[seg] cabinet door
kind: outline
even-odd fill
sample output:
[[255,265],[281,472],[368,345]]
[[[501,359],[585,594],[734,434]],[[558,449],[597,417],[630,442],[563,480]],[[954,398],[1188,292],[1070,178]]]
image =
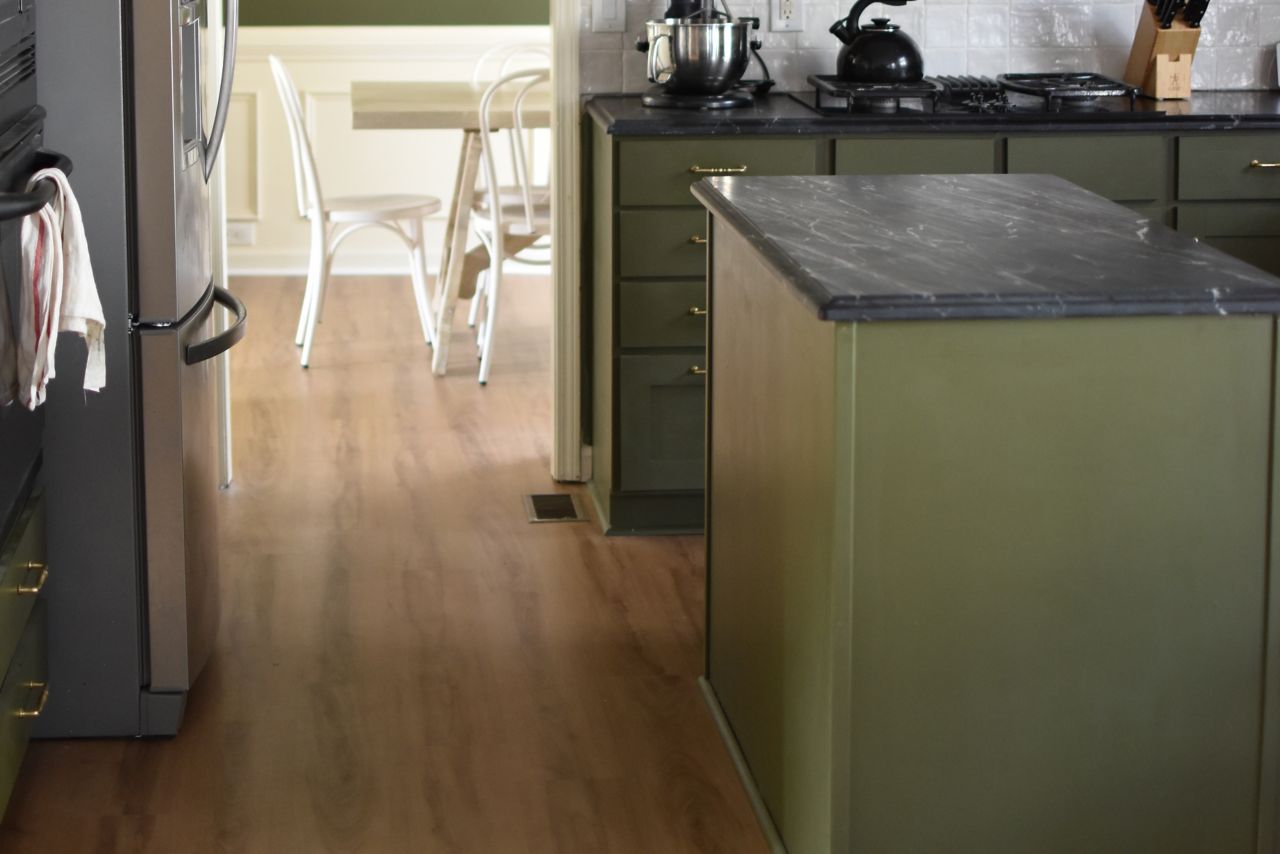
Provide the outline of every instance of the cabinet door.
[[1280,162],[1280,133],[1216,134],[1179,138],[1178,198],[1187,200],[1234,199],[1280,199],[1280,168],[1253,167],[1252,162],[1267,163]]
[[1276,275],[1280,275],[1280,203],[1242,203],[1200,203],[1179,205],[1177,209],[1178,230],[1193,235],[1212,246]]
[[30,613],[46,577],[45,504],[38,486],[37,491],[29,498],[8,536],[0,547],[0,672],[17,647]]
[[21,640],[7,666],[3,682],[0,686],[0,814],[10,798],[27,745],[32,725],[42,710],[48,692],[46,625],[45,604],[41,601],[36,604],[20,633]]
[[623,211],[619,213],[619,231],[620,273],[623,278],[652,277],[704,277],[706,269],[706,211],[700,207],[684,210],[659,210]]
[[687,354],[627,355],[619,357],[619,490],[624,491],[658,491],[701,490],[704,483],[705,435],[705,376],[696,373],[706,366],[704,354],[694,351]]
[[736,139],[719,137],[694,139],[623,140],[619,145],[619,205],[624,206],[696,206],[697,202],[690,193],[690,185],[707,174],[696,170],[734,170],[735,174],[754,176],[815,175],[821,143],[814,139]]
[[1053,136],[1010,137],[1008,144],[1008,173],[1039,173],[1057,175],[1091,191],[1117,201],[1158,201],[1168,198],[1170,141],[1159,135],[1095,135],[1064,133]]
[[624,348],[667,347],[704,347],[706,337],[706,282],[702,279],[672,281],[622,281],[619,286],[619,344]]
[[996,146],[992,138],[946,138],[936,137],[925,139],[877,138],[864,139],[842,139],[835,142],[835,173],[840,175],[855,174],[982,174],[995,172],[996,164]]

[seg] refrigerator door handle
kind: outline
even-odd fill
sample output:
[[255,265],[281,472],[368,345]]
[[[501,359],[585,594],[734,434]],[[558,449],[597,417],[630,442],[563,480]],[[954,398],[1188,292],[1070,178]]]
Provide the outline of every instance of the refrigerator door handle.
[[213,301],[232,311],[236,317],[235,322],[224,331],[207,340],[185,346],[184,359],[187,365],[193,365],[214,358],[230,349],[244,337],[247,321],[247,309],[243,302],[225,288],[213,286]]
[[239,8],[239,0],[226,0],[225,36],[223,60],[219,93],[211,130],[205,142],[205,154],[204,169],[206,181],[211,177],[223,141],[232,92],[237,51]]

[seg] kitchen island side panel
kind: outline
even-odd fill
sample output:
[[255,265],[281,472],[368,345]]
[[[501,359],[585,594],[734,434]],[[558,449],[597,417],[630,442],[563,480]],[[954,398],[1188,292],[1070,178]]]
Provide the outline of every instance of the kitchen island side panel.
[[613,473],[614,459],[613,455],[615,402],[613,392],[615,386],[613,309],[616,266],[614,251],[614,162],[612,138],[595,128],[592,136],[591,245],[592,389],[592,472],[589,487],[602,528],[608,530],[610,526],[610,499],[614,481]]
[[831,851],[832,700],[831,677],[831,607],[835,429],[836,325],[819,321],[794,293],[763,266],[740,234],[716,222],[712,234],[712,297],[709,500],[708,677],[772,819],[791,853]]
[[1252,854],[1257,848],[1260,736],[1263,712],[1274,334],[1272,318],[1207,316],[865,324],[857,328],[852,603],[849,826],[851,851],[904,852],[1090,854]]

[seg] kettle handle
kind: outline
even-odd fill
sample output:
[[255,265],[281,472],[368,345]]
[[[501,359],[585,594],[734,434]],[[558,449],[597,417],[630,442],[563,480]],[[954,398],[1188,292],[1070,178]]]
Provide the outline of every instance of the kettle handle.
[[[837,22],[831,27],[830,31],[846,43],[858,32],[859,20],[862,13],[870,6],[877,3],[890,6],[904,6],[913,0],[858,0],[852,8],[847,18]],[[836,30],[842,27],[844,35]]]

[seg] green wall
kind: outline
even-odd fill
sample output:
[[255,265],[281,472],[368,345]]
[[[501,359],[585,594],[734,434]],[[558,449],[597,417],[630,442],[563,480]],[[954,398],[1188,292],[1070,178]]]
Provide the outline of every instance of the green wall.
[[242,3],[242,23],[247,26],[362,25],[534,25],[549,23],[549,0],[408,0],[356,0],[349,2],[334,0],[248,0]]

